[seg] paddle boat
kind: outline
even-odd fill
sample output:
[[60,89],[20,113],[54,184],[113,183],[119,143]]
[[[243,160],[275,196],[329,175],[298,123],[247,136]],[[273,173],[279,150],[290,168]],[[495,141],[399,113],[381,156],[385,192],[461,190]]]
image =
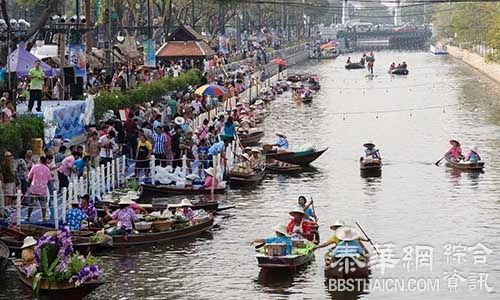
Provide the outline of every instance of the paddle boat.
[[248,186],[253,185],[259,182],[265,177],[266,173],[266,167],[263,167],[258,169],[254,169],[249,173],[245,173],[239,172],[232,170],[229,171],[229,183],[232,187],[239,186]]
[[244,147],[257,145],[259,142],[264,136],[264,131],[256,130],[255,131],[251,131],[247,133],[238,132],[238,137],[242,146]]
[[450,156],[447,155],[444,157],[446,161],[446,166],[452,168],[464,171],[474,171],[479,172],[483,170],[485,165],[486,164],[482,161],[475,162],[465,161],[458,161],[453,160]]
[[409,70],[406,68],[396,68],[392,70],[389,70],[389,73],[393,75],[407,75],[409,74]]
[[[322,155],[329,148],[325,148],[321,150],[309,149],[304,151],[288,152],[270,152],[270,148],[265,146],[264,151],[266,155],[266,159],[272,159],[280,161],[291,164],[302,166],[306,166],[310,164]],[[271,146],[269,145],[263,145],[266,146]]]
[[349,63],[345,65],[345,69],[351,70],[352,69],[364,69],[366,66],[364,64],[358,63]]

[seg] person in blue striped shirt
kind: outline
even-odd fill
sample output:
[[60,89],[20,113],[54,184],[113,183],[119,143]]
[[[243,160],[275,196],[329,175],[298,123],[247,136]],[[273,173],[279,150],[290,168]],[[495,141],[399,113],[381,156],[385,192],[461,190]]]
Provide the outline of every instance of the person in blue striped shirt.
[[[166,150],[167,138],[165,134],[164,135],[163,130],[161,126],[157,126],[155,129],[155,133],[153,135],[153,154],[155,157],[155,159],[159,159],[164,160],[166,159]],[[161,161],[162,166],[166,165],[166,161]],[[157,160],[156,165],[161,164]]]

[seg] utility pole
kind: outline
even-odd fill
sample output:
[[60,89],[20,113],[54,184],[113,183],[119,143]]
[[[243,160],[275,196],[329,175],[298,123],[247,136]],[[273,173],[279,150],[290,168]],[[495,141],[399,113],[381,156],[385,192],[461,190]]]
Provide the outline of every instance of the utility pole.
[[191,25],[193,28],[194,30],[195,24],[195,0],[191,0]]

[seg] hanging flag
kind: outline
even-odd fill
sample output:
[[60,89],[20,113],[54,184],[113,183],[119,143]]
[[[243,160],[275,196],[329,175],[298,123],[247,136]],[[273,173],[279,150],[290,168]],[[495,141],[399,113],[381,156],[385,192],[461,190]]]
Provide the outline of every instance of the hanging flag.
[[75,76],[84,78],[85,81],[86,79],[86,66],[85,45],[83,44],[69,44],[69,65],[74,67],[75,71]]
[[155,40],[151,39],[146,39],[143,43],[144,51],[143,49],[144,55],[144,65],[150,67],[154,67],[156,66],[155,49]]

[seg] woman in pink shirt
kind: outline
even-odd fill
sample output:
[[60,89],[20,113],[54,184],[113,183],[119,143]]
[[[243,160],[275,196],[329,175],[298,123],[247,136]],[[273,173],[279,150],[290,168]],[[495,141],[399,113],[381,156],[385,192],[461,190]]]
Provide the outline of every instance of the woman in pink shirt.
[[68,188],[69,184],[69,178],[71,175],[72,170],[73,172],[76,157],[78,154],[75,150],[71,155],[63,159],[63,160],[57,171],[59,183],[59,192],[61,192],[64,187]]
[[30,195],[28,203],[28,221],[30,221],[31,216],[34,204],[37,199],[41,207],[42,215],[43,220],[46,220],[46,206],[48,194],[48,184],[52,177],[50,170],[48,166],[46,157],[42,156],[39,162],[32,167],[28,175],[28,179],[31,184],[30,189]]
[[452,146],[452,147],[447,153],[448,156],[452,159],[456,161],[460,161],[459,160],[464,158],[462,154],[461,146],[460,143],[456,140],[451,140],[449,141]]
[[216,179],[214,177],[214,170],[213,168],[209,168],[204,170],[206,174],[205,181],[203,186],[205,189],[209,189],[216,188],[218,184]]

